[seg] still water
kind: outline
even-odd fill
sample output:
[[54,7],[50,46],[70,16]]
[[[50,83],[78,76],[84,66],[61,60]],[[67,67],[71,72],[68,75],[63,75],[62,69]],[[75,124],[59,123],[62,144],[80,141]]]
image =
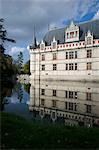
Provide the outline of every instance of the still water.
[[[29,111],[27,103],[28,102],[30,97],[29,92],[30,88],[30,84],[25,84],[17,83],[12,90],[9,91],[11,91],[8,97],[7,95],[4,99],[6,104],[4,106],[4,110],[5,112],[9,112],[23,117],[27,119],[32,119],[32,116]],[[7,90],[9,90],[8,88]]]
[[47,120],[51,122],[59,122],[64,123],[67,125],[80,125],[84,126],[84,125],[89,127],[92,126],[99,126],[99,83],[91,82],[82,82],[52,81],[32,81],[31,84],[25,84],[17,83],[13,89],[10,97],[5,97],[7,98],[9,103],[6,105],[4,111],[13,113],[24,117],[28,119],[38,118],[42,120]]

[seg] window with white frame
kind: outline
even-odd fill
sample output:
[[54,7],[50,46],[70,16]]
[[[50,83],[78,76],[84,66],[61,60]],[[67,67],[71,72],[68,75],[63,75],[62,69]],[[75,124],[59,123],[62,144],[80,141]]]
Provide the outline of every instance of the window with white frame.
[[53,70],[57,70],[57,64],[53,64]]
[[91,62],[87,62],[86,70],[87,68],[87,70],[91,70],[92,68],[92,63]]
[[77,63],[75,63],[75,70],[77,70]]
[[73,91],[69,91],[69,98],[73,98]]
[[66,64],[66,70],[68,70],[68,64]]
[[45,59],[45,54],[42,54],[42,61],[46,60]]
[[66,52],[66,59],[68,59],[68,52]]
[[86,100],[91,100],[91,94],[92,93],[88,92],[86,94]]
[[45,104],[45,99],[41,99],[41,106],[44,106]]
[[45,95],[45,89],[41,89],[41,95]]
[[52,107],[56,107],[56,100],[52,100]]
[[73,70],[73,63],[70,63],[69,66],[69,70]]
[[86,105],[86,111],[87,113],[91,113],[92,109],[92,106],[90,105]]
[[69,59],[73,59],[74,57],[74,52],[72,51],[70,52],[69,53]]
[[57,42],[53,42],[52,44],[52,48],[55,49],[56,49],[57,45]]
[[90,45],[91,43],[92,38],[91,37],[87,37],[87,45]]
[[87,58],[91,58],[92,56],[92,50],[87,50]]
[[75,51],[75,58],[77,58],[77,51]]
[[42,71],[46,70],[45,69],[45,65],[42,65]]
[[40,49],[43,50],[45,49],[45,43],[42,41],[40,45]]
[[56,90],[53,90],[53,96],[56,96]]
[[73,111],[77,111],[77,104],[75,103],[69,102],[65,102],[65,109],[68,110]]

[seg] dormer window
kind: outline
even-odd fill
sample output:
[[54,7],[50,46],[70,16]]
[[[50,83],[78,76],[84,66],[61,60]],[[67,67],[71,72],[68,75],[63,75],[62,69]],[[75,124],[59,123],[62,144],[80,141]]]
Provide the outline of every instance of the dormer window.
[[65,37],[65,42],[79,41],[79,27],[73,23],[73,20],[68,28],[67,26]]
[[87,35],[85,35],[85,42],[87,46],[88,44],[88,46],[93,44],[93,36],[89,30],[87,33]]
[[45,43],[42,41],[40,45],[40,49],[43,50],[45,49]]
[[90,45],[91,43],[91,37],[88,37],[87,40],[87,45]]
[[55,37],[53,37],[53,40],[51,44],[52,49],[56,49],[57,47],[57,40],[56,42]]

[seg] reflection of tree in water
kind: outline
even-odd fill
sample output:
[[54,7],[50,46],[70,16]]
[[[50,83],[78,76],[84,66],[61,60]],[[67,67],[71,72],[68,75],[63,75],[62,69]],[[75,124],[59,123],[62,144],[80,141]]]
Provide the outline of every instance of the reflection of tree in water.
[[31,84],[30,83],[28,84],[24,84],[24,90],[28,93],[30,93],[30,88]]
[[18,95],[18,100],[19,98],[20,102],[22,102],[23,96],[23,92],[22,85],[20,83],[17,83],[16,87],[15,85],[15,89]]
[[2,85],[0,97],[0,109],[1,111],[4,110],[4,105],[7,104],[7,103],[8,102],[3,99],[7,96],[8,97],[10,97],[12,93],[13,83],[12,83],[8,81],[9,82],[4,82],[0,85]]

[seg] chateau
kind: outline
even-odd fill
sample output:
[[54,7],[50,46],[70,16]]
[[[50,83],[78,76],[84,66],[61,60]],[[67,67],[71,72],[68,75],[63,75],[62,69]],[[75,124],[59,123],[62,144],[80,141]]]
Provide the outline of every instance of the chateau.
[[46,80],[63,80],[86,81],[99,81],[99,20],[93,20],[84,23],[76,24],[72,21],[69,25],[63,28],[49,30],[44,37],[39,45],[36,44],[36,39],[34,40],[34,44],[30,46],[30,64],[31,80],[37,79]]
[[98,125],[99,127],[99,20],[93,20],[88,22],[77,24],[72,22],[67,26],[63,28],[50,30],[47,32],[42,41],[38,46],[36,43],[36,38],[34,38],[34,44],[30,46],[30,70],[31,74],[30,78],[31,82],[30,95],[29,109],[39,114],[42,119],[48,117],[54,121],[62,119],[66,124],[71,125],[85,125],[89,126]]

